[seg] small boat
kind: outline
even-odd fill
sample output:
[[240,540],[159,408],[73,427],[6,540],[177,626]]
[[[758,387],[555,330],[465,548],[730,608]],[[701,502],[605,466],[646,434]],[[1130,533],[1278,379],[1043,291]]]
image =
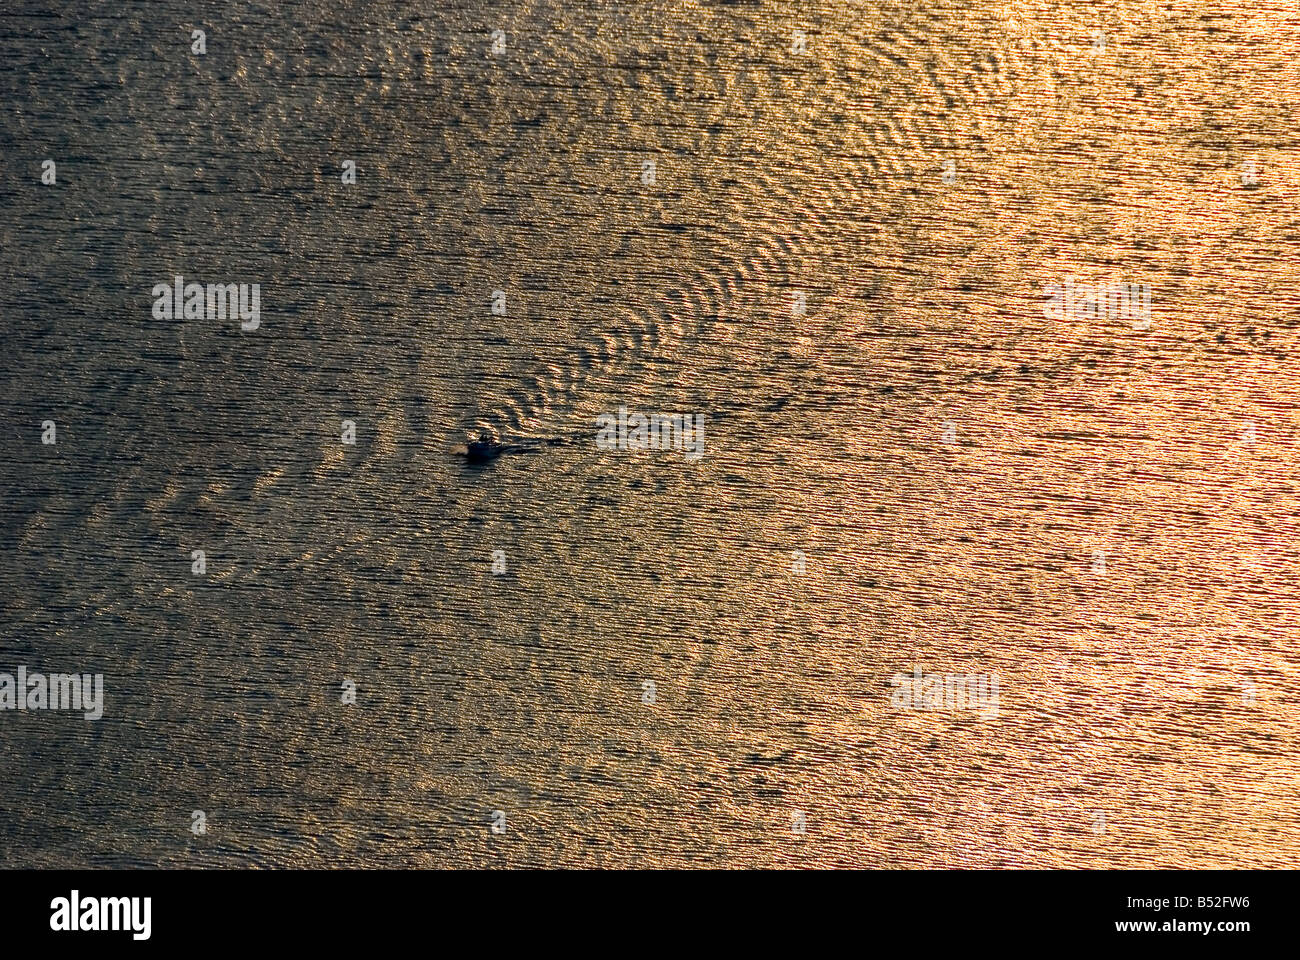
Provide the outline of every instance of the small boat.
[[483,432],[478,439],[472,440],[467,444],[465,456],[470,463],[484,463],[492,461],[501,455],[505,450],[505,446],[497,441],[487,432]]

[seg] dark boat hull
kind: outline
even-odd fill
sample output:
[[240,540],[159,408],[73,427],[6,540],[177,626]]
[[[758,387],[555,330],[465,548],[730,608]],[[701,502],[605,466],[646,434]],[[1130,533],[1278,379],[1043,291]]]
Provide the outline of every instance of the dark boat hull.
[[468,462],[473,463],[485,463],[490,462],[501,456],[505,449],[503,445],[492,445],[472,443],[467,446],[465,455]]

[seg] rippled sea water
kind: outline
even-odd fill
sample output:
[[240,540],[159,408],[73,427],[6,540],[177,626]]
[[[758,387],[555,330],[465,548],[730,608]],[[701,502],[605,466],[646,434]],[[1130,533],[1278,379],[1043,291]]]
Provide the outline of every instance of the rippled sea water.
[[[6,344],[0,363],[0,668],[103,673],[106,715],[0,711],[0,848],[9,866],[535,866],[1246,867],[1299,865],[1300,505],[1293,458],[1300,424],[1300,12],[1281,3],[896,1],[32,4],[0,10],[0,309]],[[151,288],[175,277],[261,284],[261,328],[247,333],[234,320],[154,320]],[[705,456],[597,451],[595,419],[619,409],[705,416]],[[998,712],[895,710],[890,677],[917,669],[999,677]],[[1046,287],[1064,281],[1149,284],[1150,319],[1045,316]],[[455,449],[484,427],[522,448],[484,467],[468,466]]]

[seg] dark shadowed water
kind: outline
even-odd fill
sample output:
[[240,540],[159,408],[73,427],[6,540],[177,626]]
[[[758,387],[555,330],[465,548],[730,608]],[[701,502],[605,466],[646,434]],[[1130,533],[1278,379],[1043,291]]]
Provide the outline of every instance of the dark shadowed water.
[[[0,669],[104,674],[104,714],[0,709],[0,849],[6,866],[1299,866],[1300,505],[1294,460],[1300,421],[1300,13],[1235,2],[851,2],[24,3],[0,10],[0,610]],[[596,418],[619,410],[703,416],[703,454],[597,450]],[[155,319],[153,287],[175,278],[260,285],[259,326],[228,318]],[[893,677],[914,672],[997,677],[997,710],[901,710]],[[1146,286],[1150,311],[1051,310],[1049,288],[1069,282]],[[483,427],[517,445],[489,466],[468,466],[456,449]]]

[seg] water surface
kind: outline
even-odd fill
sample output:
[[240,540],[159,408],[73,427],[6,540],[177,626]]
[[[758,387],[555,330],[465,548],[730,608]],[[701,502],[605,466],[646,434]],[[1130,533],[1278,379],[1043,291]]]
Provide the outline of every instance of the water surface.
[[[547,866],[1296,867],[1299,498],[1293,476],[1298,418],[1300,14],[1241,2],[795,2],[165,3],[10,4],[0,18],[0,269],[5,344],[0,389],[0,667],[103,672],[109,702],[100,722],[55,712],[0,712],[0,841],[8,866]],[[600,453],[595,418],[619,408],[706,417],[706,455]],[[152,318],[151,288],[174,277],[261,284],[262,324]],[[892,709],[890,676],[921,670],[999,676],[999,715]],[[1043,289],[1068,279],[1149,284],[1152,320],[1046,318]],[[453,450],[482,427],[537,449],[468,468]],[[57,184],[40,184],[43,159],[57,160]],[[205,29],[207,54],[190,53],[191,29]]]

